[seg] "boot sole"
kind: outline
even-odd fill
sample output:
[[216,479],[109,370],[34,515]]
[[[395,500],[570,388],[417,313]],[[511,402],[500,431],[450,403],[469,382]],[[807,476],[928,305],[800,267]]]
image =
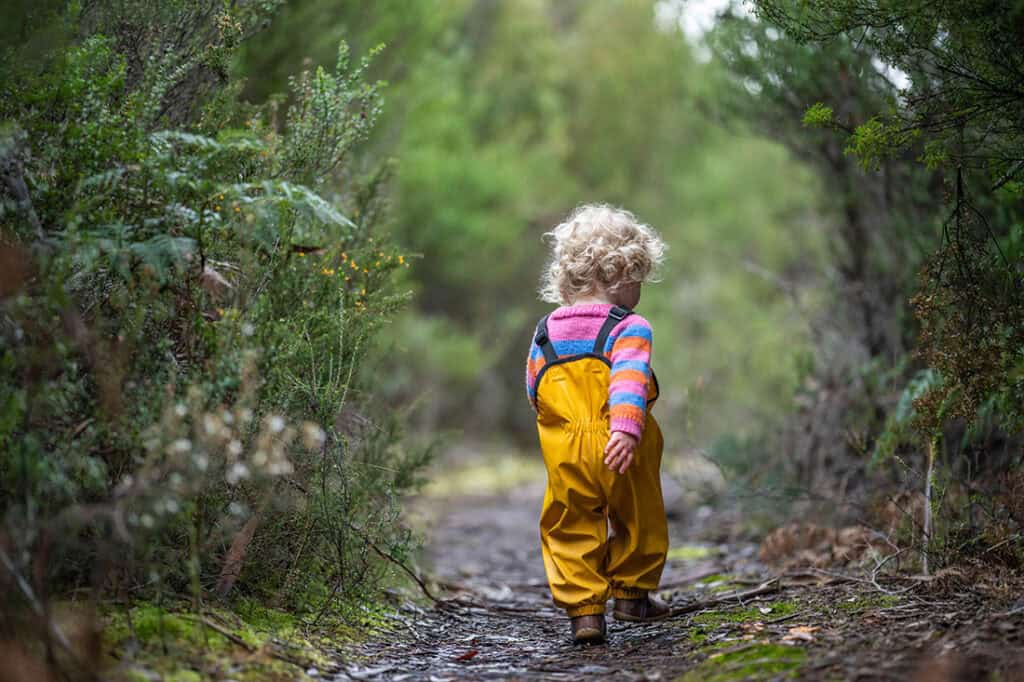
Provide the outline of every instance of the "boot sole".
[[636,622],[645,623],[663,621],[671,616],[671,611],[667,611],[663,614],[655,616],[645,617],[640,617],[616,611],[613,611],[613,616],[616,621],[627,622]]
[[584,628],[574,633],[574,640],[578,643],[596,643],[604,641],[605,637],[605,633],[600,630],[592,628]]

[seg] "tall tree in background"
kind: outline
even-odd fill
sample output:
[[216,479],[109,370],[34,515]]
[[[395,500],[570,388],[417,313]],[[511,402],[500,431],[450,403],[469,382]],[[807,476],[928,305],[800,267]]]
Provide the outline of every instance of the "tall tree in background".
[[870,120],[876,110],[896,107],[898,89],[870,52],[849,39],[839,39],[826,45],[796,43],[770,24],[745,14],[725,13],[709,38],[709,45],[727,71],[731,87],[724,88],[722,102],[735,120],[752,121],[810,163],[824,182],[832,216],[828,223],[830,251],[829,296],[840,303],[815,320],[816,361],[812,379],[801,402],[801,415],[793,434],[799,481],[812,488],[847,478],[849,473],[862,471],[860,451],[833,434],[850,428],[860,432],[855,444],[880,433],[900,386],[900,375],[885,378],[882,369],[903,362],[912,338],[906,301],[914,287],[914,271],[934,242],[936,205],[942,199],[931,173],[911,163],[919,149],[909,149],[899,157],[880,161],[877,173],[868,173],[834,133],[807,127],[807,122],[818,110],[811,105],[828,100],[834,116],[855,125]]
[[944,222],[941,248],[925,269],[921,295],[915,303],[921,327],[921,357],[941,372],[943,381],[919,401],[935,426],[940,411],[971,420],[988,400],[996,400],[1011,423],[1019,424],[1024,412],[1024,385],[1021,380],[1024,346],[1024,306],[1021,302],[1021,219],[1024,166],[1024,54],[1016,48],[1024,37],[1024,4],[1018,0],[1000,2],[890,3],[867,0],[839,5],[825,2],[793,3],[765,0],[757,4],[760,13],[803,44],[828,44],[856,40],[880,62],[906,74],[908,81],[900,106],[875,108],[867,120],[847,120],[824,102],[808,113],[809,122],[847,132],[846,149],[868,169],[878,169],[887,159],[911,151],[928,167],[942,173],[951,207]]
[[[798,430],[807,435],[800,460],[815,467],[831,449],[841,462],[826,478],[847,484],[865,471],[857,455],[873,455],[876,462],[902,448],[909,476],[926,491],[924,544],[935,546],[930,520],[933,506],[943,513],[947,541],[962,549],[978,541],[980,528],[996,526],[1011,534],[1021,524],[1002,502],[1014,487],[1011,473],[1020,462],[1019,439],[1024,403],[1024,331],[1022,222],[1022,122],[1024,118],[1024,59],[1015,48],[1024,27],[1021,2],[886,3],[867,0],[847,3],[758,0],[755,17],[726,13],[711,43],[729,69],[740,106],[816,165],[836,194],[839,211],[834,235],[838,307],[827,319],[865,351],[854,362],[820,365],[815,375],[826,386],[809,400]],[[948,465],[944,494],[933,500],[933,464]],[[819,354],[837,346],[818,339]],[[988,500],[982,514],[976,500]],[[954,501],[969,494],[967,506]]]

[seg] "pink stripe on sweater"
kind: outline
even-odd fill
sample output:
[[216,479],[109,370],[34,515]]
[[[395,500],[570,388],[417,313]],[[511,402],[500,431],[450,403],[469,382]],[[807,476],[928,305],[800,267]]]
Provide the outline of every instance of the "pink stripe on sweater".
[[612,354],[614,361],[641,361],[645,363],[649,362],[650,354],[649,344],[645,344],[645,348],[617,348],[613,347]]
[[622,417],[614,417],[610,419],[610,430],[628,433],[639,440],[642,436],[644,425],[637,422],[631,419]]
[[619,380],[609,386],[609,395],[613,395],[620,392],[630,393],[638,395],[644,395],[646,391],[646,384],[634,381],[624,380]]

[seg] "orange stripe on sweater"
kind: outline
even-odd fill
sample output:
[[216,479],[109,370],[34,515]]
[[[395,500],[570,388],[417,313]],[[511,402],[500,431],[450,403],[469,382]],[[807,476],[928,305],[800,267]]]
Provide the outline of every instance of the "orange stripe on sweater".
[[651,345],[648,340],[640,337],[622,337],[624,338],[617,339],[612,348],[612,353],[619,349],[637,349],[650,351]]
[[528,370],[532,376],[535,376],[546,363],[545,359],[542,357],[537,358],[528,360]]
[[643,424],[646,416],[645,410],[634,405],[622,404],[613,406],[610,410],[610,419],[622,418]]
[[643,371],[632,369],[622,369],[613,373],[610,379],[610,383],[613,384],[619,381],[634,381],[641,384],[646,384],[648,379]]

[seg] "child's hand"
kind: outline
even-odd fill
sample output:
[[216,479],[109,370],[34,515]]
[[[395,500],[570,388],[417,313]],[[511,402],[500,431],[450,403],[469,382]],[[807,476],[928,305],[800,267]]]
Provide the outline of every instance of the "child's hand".
[[635,449],[639,440],[631,434],[620,431],[613,431],[605,450],[605,464],[612,470],[622,474],[626,471],[633,461]]

